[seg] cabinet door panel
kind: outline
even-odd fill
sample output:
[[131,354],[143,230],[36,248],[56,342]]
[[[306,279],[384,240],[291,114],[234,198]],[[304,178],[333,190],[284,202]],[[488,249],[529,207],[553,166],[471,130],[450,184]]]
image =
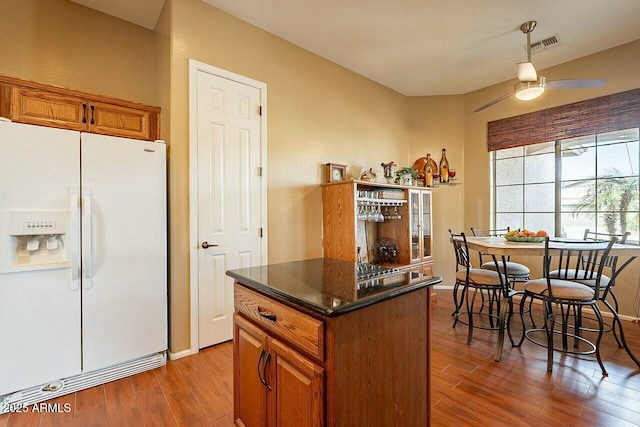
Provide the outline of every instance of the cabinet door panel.
[[64,95],[35,89],[19,87],[13,87],[11,90],[11,119],[18,122],[76,130],[84,130],[88,127],[82,120],[86,118],[85,114],[86,101],[81,98],[68,95]]
[[431,255],[431,193],[426,191],[422,191],[421,196],[421,213],[422,235],[423,242],[422,247],[422,256],[423,260]]
[[410,190],[409,195],[410,234],[411,250],[411,263],[418,262],[421,260],[421,251],[422,227],[420,214],[421,210],[420,207],[421,201],[420,192],[417,190]]
[[262,376],[262,369],[264,357],[263,353],[266,334],[239,316],[234,314],[234,418],[237,425],[243,425],[249,427],[266,427],[268,422],[267,411],[267,389],[262,383],[259,376],[259,368]]
[[151,115],[149,111],[111,104],[96,102],[91,102],[89,114],[90,130],[91,133],[105,134],[147,140],[151,139]]
[[269,339],[269,350],[272,356],[267,376],[267,380],[276,394],[270,396],[270,425],[282,427],[324,426],[324,370],[320,367],[280,342]]

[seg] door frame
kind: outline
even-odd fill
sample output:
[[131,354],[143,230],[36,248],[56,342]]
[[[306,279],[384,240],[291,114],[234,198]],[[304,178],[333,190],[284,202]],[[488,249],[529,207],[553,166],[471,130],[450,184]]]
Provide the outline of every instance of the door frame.
[[199,353],[199,284],[198,280],[199,272],[198,208],[197,129],[197,73],[203,72],[256,88],[260,91],[261,119],[260,129],[261,147],[260,160],[262,169],[261,182],[261,195],[260,218],[263,230],[261,242],[261,264],[267,264],[268,254],[267,199],[267,107],[267,87],[265,83],[218,68],[189,58],[189,220],[190,294],[190,348],[187,354],[177,354],[178,357]]

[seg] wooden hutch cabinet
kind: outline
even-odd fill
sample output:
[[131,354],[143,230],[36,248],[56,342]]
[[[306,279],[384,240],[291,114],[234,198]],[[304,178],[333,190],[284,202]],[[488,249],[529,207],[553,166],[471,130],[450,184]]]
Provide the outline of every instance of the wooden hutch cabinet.
[[348,261],[363,262],[410,270],[412,281],[426,280],[433,277],[432,238],[432,223],[431,190],[425,188],[353,180],[349,181],[322,184],[323,216],[323,245],[325,257]]
[[16,122],[53,127],[100,134],[152,141],[158,139],[160,134],[160,108],[107,97],[5,76],[0,76],[0,117],[4,117]]

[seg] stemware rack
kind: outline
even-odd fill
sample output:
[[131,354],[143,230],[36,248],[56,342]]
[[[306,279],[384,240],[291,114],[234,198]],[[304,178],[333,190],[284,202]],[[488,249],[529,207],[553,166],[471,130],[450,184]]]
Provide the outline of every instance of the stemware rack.
[[[323,252],[325,257],[357,262],[372,262],[409,271],[412,280],[419,280],[432,276],[433,263],[432,252],[431,189],[427,188],[356,180],[322,184],[323,216]],[[397,257],[386,259],[374,256],[373,243],[382,238],[389,239],[397,244]]]

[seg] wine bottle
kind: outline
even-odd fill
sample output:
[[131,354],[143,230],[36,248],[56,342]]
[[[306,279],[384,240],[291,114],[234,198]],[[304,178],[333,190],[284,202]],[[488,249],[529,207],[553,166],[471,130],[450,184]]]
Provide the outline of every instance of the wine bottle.
[[431,158],[430,153],[426,153],[426,161],[424,173],[425,177],[425,186],[428,187],[433,187],[433,170],[431,164]]
[[448,183],[449,181],[449,165],[448,161],[446,157],[446,150],[444,147],[442,150],[442,155],[439,166],[440,172],[440,182],[443,183]]

